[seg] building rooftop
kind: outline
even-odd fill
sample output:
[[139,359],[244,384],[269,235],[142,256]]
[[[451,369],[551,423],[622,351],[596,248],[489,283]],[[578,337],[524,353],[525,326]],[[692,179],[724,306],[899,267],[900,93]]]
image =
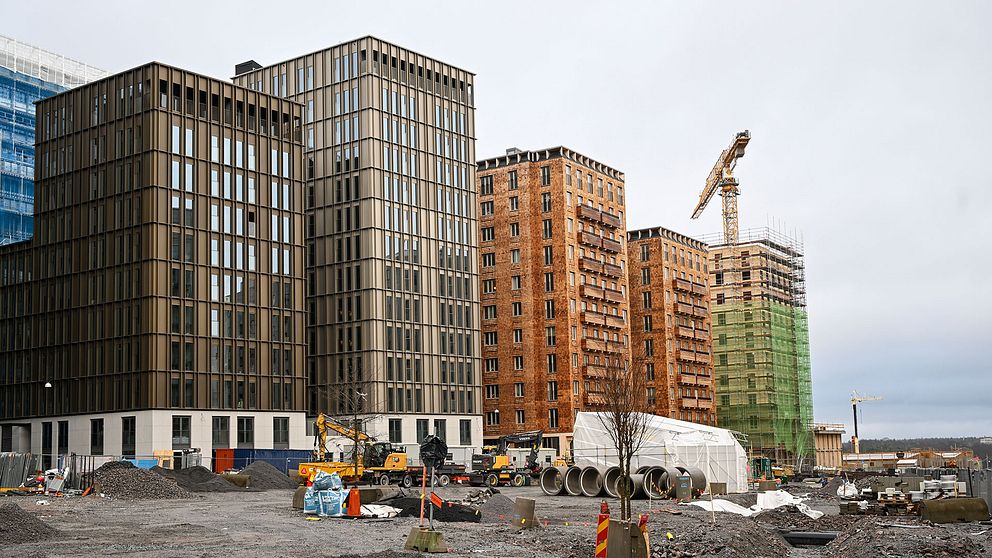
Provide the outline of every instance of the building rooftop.
[[0,66],[7,69],[67,88],[75,87],[101,78],[110,75],[106,71],[53,52],[28,44],[0,34]]
[[534,162],[553,158],[562,157],[573,161],[620,181],[625,180],[623,172],[563,146],[554,147],[532,150],[524,150],[514,147],[506,148],[506,153],[500,156],[484,159],[477,161],[477,170],[486,170],[528,162]]
[[706,250],[708,247],[706,243],[678,232],[660,226],[633,230],[627,232],[628,241],[635,241],[659,237],[664,237],[693,247],[700,250]]

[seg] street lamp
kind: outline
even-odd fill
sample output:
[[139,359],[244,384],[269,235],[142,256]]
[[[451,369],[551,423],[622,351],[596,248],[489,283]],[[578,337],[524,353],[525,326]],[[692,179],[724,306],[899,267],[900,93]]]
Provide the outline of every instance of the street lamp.
[[44,386],[46,388],[52,388],[53,386],[51,382],[49,381],[47,381]]

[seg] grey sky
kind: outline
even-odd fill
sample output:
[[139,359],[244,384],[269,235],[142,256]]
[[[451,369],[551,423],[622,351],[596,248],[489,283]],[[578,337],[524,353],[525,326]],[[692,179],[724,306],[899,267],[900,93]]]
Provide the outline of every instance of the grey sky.
[[992,303],[987,293],[992,265],[992,181],[988,166],[992,145],[992,4],[979,2],[664,3],[544,2],[361,2],[179,2],[141,6],[133,2],[66,3],[36,1],[7,3],[0,32],[115,72],[155,59],[219,77],[230,77],[234,64],[253,57],[264,65],[370,33],[476,73],[478,157],[498,155],[507,147],[538,148],[563,144],[627,173],[629,229],[660,225],[693,235],[721,230],[718,199],[698,222],[688,219],[708,170],[736,131],[750,128],[753,140],[738,167],[742,227],[763,226],[773,217],[805,238],[816,421],[850,422],[849,392],[854,389],[884,396],[883,401],[864,404],[862,437],[992,434],[992,368],[984,344],[992,332]]

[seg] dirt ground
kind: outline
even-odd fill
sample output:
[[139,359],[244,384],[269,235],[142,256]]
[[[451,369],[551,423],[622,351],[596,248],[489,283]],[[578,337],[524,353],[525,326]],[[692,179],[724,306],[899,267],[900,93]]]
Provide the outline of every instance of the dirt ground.
[[[263,492],[197,494],[189,500],[136,501],[95,497],[79,498],[52,498],[49,505],[37,505],[38,497],[11,497],[0,499],[0,504],[13,502],[58,530],[56,536],[15,545],[0,539],[0,556],[32,557],[125,554],[147,557],[198,556],[252,557],[257,556],[370,556],[380,558],[417,556],[402,549],[408,533],[419,521],[414,517],[377,520],[326,519],[308,522],[302,512],[291,508],[292,490],[274,490]],[[648,512],[653,558],[708,556],[738,557],[860,557],[870,549],[873,538],[885,543],[875,555],[912,556],[914,530],[898,529],[892,537],[880,533],[892,529],[873,523],[834,520],[828,524],[834,529],[848,525],[851,532],[838,545],[808,549],[791,549],[777,532],[792,525],[786,513],[764,521],[717,513],[715,526],[708,511],[667,502],[634,501],[634,514]],[[501,489],[508,498],[534,497],[541,527],[521,533],[502,523],[437,523],[455,558],[484,556],[549,558],[590,557],[594,554],[595,522],[600,500],[580,497],[547,497],[536,487]],[[952,553],[943,554],[941,548],[926,547],[927,556],[981,555],[992,550],[992,527],[976,525],[944,527],[929,526],[928,538],[938,529]],[[459,500],[471,489],[456,486],[439,492],[447,499]],[[836,516],[837,502],[815,500],[812,507]],[[796,527],[810,527],[804,515],[796,521]]]

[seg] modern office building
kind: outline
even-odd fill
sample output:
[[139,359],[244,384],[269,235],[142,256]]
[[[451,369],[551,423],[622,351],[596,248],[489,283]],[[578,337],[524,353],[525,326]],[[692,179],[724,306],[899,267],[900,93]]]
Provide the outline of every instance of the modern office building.
[[37,105],[35,237],[0,249],[0,420],[3,451],[33,451],[52,463],[52,456],[64,454],[150,456],[159,451],[237,447],[310,448],[305,432],[303,180],[302,105],[155,62],[47,98]]
[[0,35],[0,245],[29,239],[33,231],[34,166],[35,156],[35,102],[65,90],[105,76],[105,72],[85,64]]
[[632,352],[636,364],[643,365],[647,380],[647,400],[658,415],[708,425],[715,425],[713,361],[711,349],[707,246],[702,242],[662,227],[656,227],[628,232],[627,260],[630,270],[631,293],[630,297]]
[[718,424],[722,427],[744,433],[754,454],[766,456],[779,463],[800,465],[808,464],[813,457],[811,377],[806,302],[803,246],[800,240],[767,228],[741,230],[735,249],[723,243],[720,235],[702,239],[710,245],[709,259],[714,363],[716,382]]
[[561,454],[569,453],[573,421],[577,411],[594,409],[603,402],[603,385],[611,366],[622,366],[627,362],[628,330],[624,173],[564,147],[528,151],[508,149],[505,155],[478,161],[481,302],[482,310],[485,439],[493,439],[508,433],[533,430],[543,430],[545,447],[557,448]]
[[440,434],[460,458],[481,443],[481,411],[473,73],[369,36],[265,67],[252,61],[237,65],[235,83],[300,102],[305,108],[306,182],[308,411],[359,420],[364,431],[397,444],[417,444],[430,433]]

